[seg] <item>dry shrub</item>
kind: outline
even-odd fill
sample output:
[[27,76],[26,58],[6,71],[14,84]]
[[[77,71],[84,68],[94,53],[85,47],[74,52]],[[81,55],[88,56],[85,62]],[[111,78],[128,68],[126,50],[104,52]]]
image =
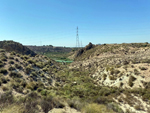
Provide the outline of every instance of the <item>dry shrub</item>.
[[97,98],[93,101],[96,103],[101,104],[107,104],[109,102],[108,98],[104,96],[101,96]]
[[85,105],[85,103],[80,101],[79,99],[72,99],[67,101],[68,105],[72,108],[74,108],[78,110],[81,110]]
[[136,78],[132,76],[130,76],[129,79],[128,85],[131,87],[134,85],[133,82],[134,80],[135,82]]
[[0,69],[0,73],[7,74],[8,73],[6,69],[2,68]]
[[3,106],[10,104],[12,104],[14,102],[14,98],[11,91],[8,91],[2,94],[0,94],[0,105]]
[[3,91],[8,91],[10,89],[8,87],[4,86],[1,87]]
[[93,103],[94,104],[89,104],[83,108],[82,109],[81,111],[84,113],[116,113],[112,111],[114,110],[112,110],[106,109],[108,108],[104,105],[101,105]]
[[113,103],[109,103],[107,106],[108,109],[112,109],[114,111],[118,113],[125,113],[123,111],[117,104]]
[[47,112],[54,108],[63,108],[64,106],[65,105],[59,102],[61,101],[57,98],[55,98],[51,96],[49,97],[48,97],[44,99],[43,98],[40,102],[41,107],[45,113],[49,113]]
[[20,73],[13,71],[9,74],[10,77],[15,78],[21,78],[22,76]]

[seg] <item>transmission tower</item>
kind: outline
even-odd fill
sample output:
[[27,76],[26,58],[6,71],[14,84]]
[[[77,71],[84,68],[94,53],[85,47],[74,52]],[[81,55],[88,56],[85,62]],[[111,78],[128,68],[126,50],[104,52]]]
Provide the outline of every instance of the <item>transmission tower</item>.
[[76,41],[76,47],[80,47],[79,41],[78,28],[77,26],[77,30]]

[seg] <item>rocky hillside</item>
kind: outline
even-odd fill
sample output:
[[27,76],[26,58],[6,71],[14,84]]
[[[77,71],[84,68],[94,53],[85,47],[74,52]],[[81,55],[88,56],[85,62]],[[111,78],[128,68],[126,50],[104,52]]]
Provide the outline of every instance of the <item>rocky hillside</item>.
[[[24,55],[14,52],[8,52],[3,49],[0,49],[0,109],[2,113],[8,113],[12,112],[19,113],[35,113],[39,112],[41,113],[68,112],[81,113],[81,111],[86,111],[86,107],[92,107],[90,106],[97,107],[96,110],[97,112],[100,107],[100,109],[105,108],[103,111],[110,111],[113,113],[113,109],[109,110],[105,105],[91,104],[85,103],[86,100],[90,98],[93,91],[89,94],[85,90],[89,89],[91,86],[94,87],[93,81],[89,77],[85,76],[86,72],[75,70],[69,70],[66,65],[62,65],[44,56],[40,55],[36,55],[34,58],[29,55]],[[85,89],[81,88],[86,85]],[[90,81],[92,84],[88,85]],[[81,74],[83,77],[81,78]],[[86,95],[83,94],[86,93]]]
[[37,55],[33,57],[29,55],[24,55],[14,52],[8,52],[3,49],[0,50],[0,109],[2,113],[8,113],[12,112],[21,113],[57,113],[61,112],[72,113],[135,113],[150,113],[150,75],[149,77],[150,69],[150,48],[148,43],[134,44],[114,44],[94,45],[91,43],[81,50],[77,51],[75,55],[75,61],[68,65],[58,63],[47,57],[41,55]]
[[[8,53],[10,52],[5,52],[5,50],[0,50],[0,75],[1,79],[0,83],[2,84],[4,83],[3,87],[0,87],[0,91],[3,92],[5,87],[7,90],[12,88],[14,93],[17,93],[26,94],[30,92],[29,89],[31,90],[39,88],[38,87],[38,85],[45,87],[53,86],[55,83],[55,75],[54,73],[58,71],[56,70],[60,70],[60,68],[58,64],[54,61],[43,56],[37,55],[35,57],[31,57],[27,55],[22,55],[14,52]],[[24,86],[21,86],[22,85]]]
[[[92,48],[87,50],[84,48],[76,53],[75,58],[76,61],[71,64],[69,68],[72,69],[77,69],[88,70],[90,71],[89,75],[94,81],[99,86],[116,87],[127,90],[132,90],[131,92],[130,98],[134,100],[135,98],[135,101],[130,102],[128,101],[127,103],[126,99],[127,95],[123,93],[120,95],[115,99],[114,99],[124,111],[124,113],[127,109],[132,112],[141,113],[148,112],[149,106],[148,108],[144,107],[149,105],[149,99],[144,99],[147,98],[149,94],[141,94],[144,90],[149,92],[150,90],[150,60],[150,44],[146,43],[132,43],[130,44],[110,44],[98,45],[92,46]],[[139,109],[144,111],[137,111],[137,107],[142,106],[142,108],[138,108]],[[87,47],[92,45],[93,44],[88,44]],[[134,94],[137,93],[138,90],[138,94]],[[135,106],[132,105],[135,104]]]
[[128,55],[136,53],[140,51],[140,49],[145,49],[146,47],[150,47],[150,44],[146,43],[131,43],[115,44],[107,44],[99,45],[95,45],[91,43],[89,43],[86,47],[81,49],[74,54],[74,56],[75,60],[79,61],[88,59],[92,58],[96,58],[97,56],[97,58],[106,55],[104,56],[109,57],[111,54],[111,56],[122,55]]
[[4,49],[9,52],[15,51],[16,52],[24,55],[28,55],[35,56],[36,54],[28,48],[19,43],[12,41],[0,41],[0,48],[3,49]]
[[70,68],[82,68],[86,70],[91,70],[91,72],[90,76],[95,79],[96,82],[100,85],[119,87],[126,88],[132,88],[136,87],[138,88],[140,87],[145,88],[147,83],[150,82],[150,78],[149,74],[150,70],[149,71],[150,65],[150,45],[146,43],[137,44],[128,44],[100,45],[94,47],[94,48],[87,50],[89,51],[84,51],[81,55],[75,58],[77,61],[71,64],[70,63]]

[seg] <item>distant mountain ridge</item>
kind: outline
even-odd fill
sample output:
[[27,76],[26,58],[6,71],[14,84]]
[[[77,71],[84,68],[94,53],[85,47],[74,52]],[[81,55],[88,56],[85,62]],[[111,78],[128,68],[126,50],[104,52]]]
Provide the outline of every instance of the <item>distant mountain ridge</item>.
[[23,54],[24,55],[28,55],[35,56],[36,54],[36,53],[32,51],[28,48],[25,46],[24,46],[21,44],[17,42],[15,42],[11,40],[7,41],[0,41],[0,48],[3,49],[4,49],[9,52],[14,51],[17,53]]
[[49,46],[25,46],[27,47],[36,53],[37,53],[41,52],[39,53],[44,52],[42,53],[49,52],[71,52],[72,48],[66,47],[55,47],[51,45]]

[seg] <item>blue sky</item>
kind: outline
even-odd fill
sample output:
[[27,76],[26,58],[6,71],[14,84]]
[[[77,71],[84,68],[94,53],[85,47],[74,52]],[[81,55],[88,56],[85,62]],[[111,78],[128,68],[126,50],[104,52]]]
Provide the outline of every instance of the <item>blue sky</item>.
[[102,43],[122,43],[127,42],[125,43],[138,42],[150,42],[150,0],[0,0],[0,40],[13,40],[21,43],[25,45],[45,45],[64,46],[71,47],[76,46],[76,31],[77,25],[79,28],[79,41],[82,41],[82,45],[86,45],[90,42],[95,44]]

